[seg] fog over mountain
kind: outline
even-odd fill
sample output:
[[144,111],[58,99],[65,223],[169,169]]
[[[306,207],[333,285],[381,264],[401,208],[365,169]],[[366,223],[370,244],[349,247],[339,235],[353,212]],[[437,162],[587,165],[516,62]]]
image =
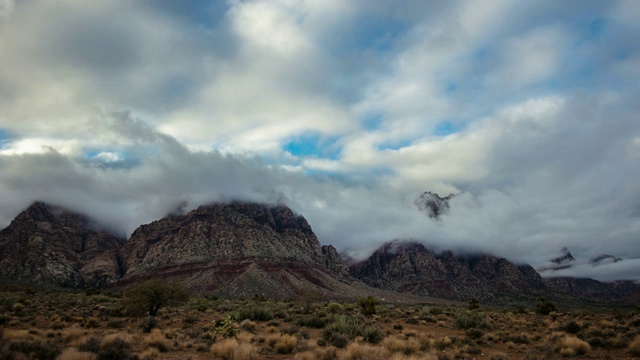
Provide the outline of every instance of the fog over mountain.
[[[354,257],[365,257],[385,242],[395,239],[415,239],[438,251],[485,252],[542,268],[566,246],[582,263],[553,275],[587,276],[601,280],[640,279],[640,128],[637,116],[640,111],[640,43],[636,41],[640,4],[634,1],[543,1],[525,4],[515,1],[460,2],[376,1],[360,4],[338,1],[231,1],[227,2],[113,1],[96,4],[74,1],[1,1],[0,7],[0,228],[35,200],[41,200],[87,214],[124,239],[141,224],[213,201],[243,200],[285,204],[306,217],[322,244],[329,244]],[[457,195],[449,200],[449,209],[435,222],[413,203],[424,191]],[[603,253],[623,259],[594,266],[587,261]]]

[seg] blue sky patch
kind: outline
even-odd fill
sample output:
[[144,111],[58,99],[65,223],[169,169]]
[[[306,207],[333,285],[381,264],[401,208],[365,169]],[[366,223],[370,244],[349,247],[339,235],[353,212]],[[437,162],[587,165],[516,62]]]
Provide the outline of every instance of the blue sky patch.
[[362,124],[365,130],[371,131],[378,130],[382,124],[383,122],[383,115],[381,114],[372,114],[374,115],[369,115],[365,117],[362,121]]
[[447,136],[457,132],[461,129],[456,125],[450,121],[443,121],[439,123],[434,127],[433,134],[437,136]]
[[337,144],[338,138],[336,137],[323,137],[317,133],[306,133],[296,137],[283,145],[283,149],[292,155],[298,157],[314,156],[321,158],[326,158],[336,160],[341,152],[341,147]]
[[99,149],[95,148],[83,149],[83,162],[93,166],[96,166],[104,168],[127,169],[142,165],[142,161],[140,158],[129,152],[121,150],[116,150],[108,148]]
[[10,142],[11,138],[11,137],[8,131],[4,129],[0,129],[0,149],[4,148],[5,145]]
[[379,144],[376,148],[380,151],[389,150],[398,150],[402,148],[410,146],[412,144],[412,140],[399,140],[397,141],[390,141]]

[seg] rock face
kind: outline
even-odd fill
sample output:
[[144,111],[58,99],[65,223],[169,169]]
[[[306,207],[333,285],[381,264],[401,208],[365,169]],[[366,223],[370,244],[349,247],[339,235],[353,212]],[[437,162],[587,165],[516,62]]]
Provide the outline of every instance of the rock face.
[[421,211],[425,212],[430,218],[435,219],[439,219],[441,215],[446,214],[450,208],[449,204],[449,200],[455,196],[453,193],[443,198],[438,195],[438,194],[427,191],[414,201],[415,206]]
[[512,304],[519,301],[528,301],[545,292],[546,288],[540,275],[530,266],[517,266],[505,259],[487,255],[482,255],[466,258],[454,256],[450,251],[437,256],[417,242],[400,242],[396,241],[383,245],[367,259],[349,266],[352,275],[370,286],[390,290],[453,300],[467,301],[473,298],[485,303]]
[[596,280],[584,278],[554,277],[545,279],[545,284],[557,292],[571,296],[583,298],[600,301],[613,301],[620,300],[623,296],[609,284],[600,282]]
[[140,227],[134,232],[121,251],[125,271],[124,282],[132,281],[138,278],[151,276],[172,277],[185,282],[194,290],[228,296],[249,296],[260,293],[273,297],[290,297],[303,292],[322,292],[329,295],[340,291],[341,287],[353,282],[336,251],[331,246],[321,247],[314,233],[305,219],[283,206],[269,207],[265,205],[249,203],[233,203],[203,206],[184,215],[168,217]]
[[8,227],[0,231],[0,277],[10,281],[78,288],[93,287],[102,287],[119,279],[122,274],[118,254],[121,244],[117,238],[100,229],[89,219],[61,208],[37,202],[17,216]]

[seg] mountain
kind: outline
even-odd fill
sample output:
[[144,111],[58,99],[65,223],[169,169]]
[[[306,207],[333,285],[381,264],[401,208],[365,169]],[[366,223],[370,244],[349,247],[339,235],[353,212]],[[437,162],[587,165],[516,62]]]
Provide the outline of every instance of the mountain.
[[[450,252],[435,254],[419,243],[395,241],[384,245],[365,260],[345,262],[331,245],[321,246],[305,218],[282,206],[238,202],[202,206],[185,214],[175,213],[164,218],[139,227],[125,243],[102,229],[92,220],[63,208],[37,202],[18,215],[9,226],[0,231],[0,281],[82,289],[87,287],[120,289],[141,279],[160,278],[185,283],[194,293],[246,298],[260,293],[272,298],[292,298],[309,295],[329,299],[352,299],[370,295],[389,301],[425,301],[425,297],[465,301],[475,298],[484,303],[511,305],[529,303],[543,296],[566,300],[579,298],[597,301],[633,302],[640,298],[640,285],[632,282],[603,283],[589,279],[559,278],[544,279],[530,266],[513,264],[507,260],[488,255],[457,256]],[[607,256],[595,263],[615,261]],[[573,258],[567,249],[564,259]]]
[[175,278],[187,283],[193,290],[229,296],[249,296],[259,293],[272,297],[290,297],[306,292],[324,293],[330,296],[343,295],[353,281],[336,250],[331,246],[321,246],[306,219],[284,206],[271,207],[260,204],[238,203],[216,204],[199,207],[185,215],[171,216],[140,227],[135,231],[122,249],[125,283],[141,278],[152,277]]
[[350,270],[352,275],[371,286],[383,289],[453,300],[467,301],[473,298],[486,303],[512,304],[521,301],[529,301],[541,295],[547,290],[542,278],[533,268],[527,265],[517,266],[505,259],[487,255],[479,255],[467,257],[456,256],[450,252],[437,255],[430,251],[422,243],[394,241],[384,245],[374,252],[369,258],[351,265]]
[[321,246],[307,221],[284,206],[272,206],[250,203],[215,204],[204,206],[182,215],[175,213],[164,218],[139,227],[124,244],[103,230],[88,218],[59,207],[37,202],[16,217],[7,228],[0,231],[0,282],[19,282],[25,284],[83,289],[87,287],[121,289],[136,281],[152,278],[160,278],[185,283],[194,293],[232,297],[250,297],[256,294],[262,294],[272,298],[293,298],[303,296],[312,296],[330,299],[351,299],[372,295],[394,302],[419,301],[414,297],[373,289],[352,277],[333,245]]
[[6,281],[25,282],[36,284],[78,288],[93,287],[103,287],[119,279],[123,272],[119,258],[119,250],[121,246],[119,239],[102,230],[88,218],[74,213],[63,208],[36,202],[16,217],[9,226],[0,231],[0,278]]
[[616,263],[617,262],[622,261],[622,259],[608,254],[601,254],[601,255],[593,257],[589,260],[589,264],[593,266],[598,266],[606,264]]
[[449,200],[455,196],[454,194],[450,194],[444,198],[439,196],[438,194],[427,191],[414,201],[415,206],[421,211],[425,212],[430,218],[435,219],[439,219],[441,215],[446,214],[450,207]]
[[576,260],[568,249],[567,247],[563,247],[561,251],[561,255],[549,260],[551,264],[547,266],[544,266],[538,269],[539,272],[544,273],[552,273],[556,271],[572,268],[575,264]]

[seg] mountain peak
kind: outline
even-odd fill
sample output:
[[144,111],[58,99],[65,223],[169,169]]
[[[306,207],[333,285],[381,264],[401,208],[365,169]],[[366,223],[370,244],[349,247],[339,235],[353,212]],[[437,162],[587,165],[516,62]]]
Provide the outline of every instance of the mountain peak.
[[117,238],[99,229],[92,220],[85,216],[74,213],[64,208],[40,202],[35,202],[16,217],[11,224],[0,232],[0,267],[3,278],[8,280],[47,285],[82,288],[87,286],[100,287],[116,280],[121,274],[117,252],[121,244]]
[[436,220],[440,218],[440,216],[447,213],[449,209],[449,200],[455,196],[454,194],[450,194],[444,197],[440,197],[437,193],[432,193],[431,191],[427,191],[414,201],[415,206],[420,210],[424,212],[431,218]]

